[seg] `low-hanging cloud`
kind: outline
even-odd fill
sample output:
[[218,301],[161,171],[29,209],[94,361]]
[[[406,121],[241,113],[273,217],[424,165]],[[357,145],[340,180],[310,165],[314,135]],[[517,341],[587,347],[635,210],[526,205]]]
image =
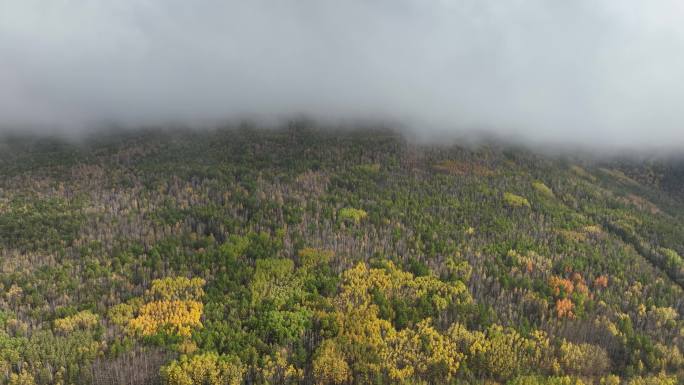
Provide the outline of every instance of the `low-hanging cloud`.
[[303,114],[317,119],[382,120],[402,123],[425,137],[438,133],[483,131],[540,142],[662,146],[676,147],[684,144],[684,5],[680,0],[585,0],[563,1],[535,0],[192,0],[0,0],[0,126],[4,129],[83,130],[105,121],[129,125],[206,122],[249,117],[275,118]]

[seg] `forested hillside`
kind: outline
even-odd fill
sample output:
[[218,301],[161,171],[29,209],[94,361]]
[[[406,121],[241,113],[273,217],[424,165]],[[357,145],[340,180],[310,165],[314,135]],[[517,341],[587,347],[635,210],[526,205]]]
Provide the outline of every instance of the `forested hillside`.
[[406,384],[619,385],[681,384],[684,379],[684,201],[677,167],[610,160],[599,162],[571,156],[551,156],[493,143],[474,147],[418,144],[388,130],[317,130],[300,123],[281,130],[258,130],[247,126],[204,131],[154,130],[100,134],[78,141],[10,136],[0,139],[0,383],[37,384]]

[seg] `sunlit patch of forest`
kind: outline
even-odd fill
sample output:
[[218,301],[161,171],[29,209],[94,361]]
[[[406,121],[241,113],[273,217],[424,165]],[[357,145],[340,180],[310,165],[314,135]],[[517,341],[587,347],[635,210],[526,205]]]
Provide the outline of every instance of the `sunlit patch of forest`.
[[472,146],[419,144],[387,130],[319,130],[302,123],[278,130],[260,130],[247,126],[203,131],[155,130],[103,134],[76,142],[48,138],[6,137],[0,141],[0,382],[6,384],[169,384],[338,384],[676,385],[684,382],[684,201],[676,190],[676,178],[664,166],[546,155],[493,143]]

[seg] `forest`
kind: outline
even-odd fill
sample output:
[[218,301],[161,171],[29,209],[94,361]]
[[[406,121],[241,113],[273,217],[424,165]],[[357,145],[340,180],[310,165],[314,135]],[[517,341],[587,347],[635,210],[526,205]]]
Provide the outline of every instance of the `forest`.
[[422,143],[385,128],[341,129],[298,121],[274,130],[248,124],[204,130],[149,129],[103,132],[79,139],[7,134],[0,141],[0,381],[10,385],[76,384],[255,385],[290,384],[676,385],[684,382],[684,168],[666,159],[595,158],[567,153],[554,155],[491,140],[476,144]]

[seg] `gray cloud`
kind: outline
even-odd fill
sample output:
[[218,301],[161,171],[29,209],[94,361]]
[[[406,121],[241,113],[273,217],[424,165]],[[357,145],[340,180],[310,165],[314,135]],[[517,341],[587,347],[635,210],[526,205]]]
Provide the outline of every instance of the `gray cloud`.
[[540,142],[569,142],[578,144],[666,146],[674,149],[684,143],[684,4],[677,0],[509,0],[220,0],[114,0],[0,0],[0,124],[4,129],[39,127],[44,130],[84,130],[96,123],[112,121],[132,125],[171,122],[194,123],[248,117],[271,119],[301,114],[320,119],[376,119],[400,122],[421,134],[484,131]]

